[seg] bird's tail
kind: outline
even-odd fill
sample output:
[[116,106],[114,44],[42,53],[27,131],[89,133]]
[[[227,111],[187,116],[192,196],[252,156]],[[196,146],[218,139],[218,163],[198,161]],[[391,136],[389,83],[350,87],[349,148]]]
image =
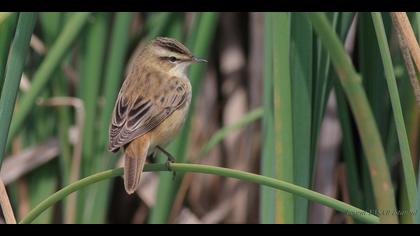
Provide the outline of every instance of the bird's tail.
[[146,159],[150,143],[150,141],[146,134],[132,141],[127,147],[124,152],[124,184],[126,192],[129,194],[133,194],[138,187]]

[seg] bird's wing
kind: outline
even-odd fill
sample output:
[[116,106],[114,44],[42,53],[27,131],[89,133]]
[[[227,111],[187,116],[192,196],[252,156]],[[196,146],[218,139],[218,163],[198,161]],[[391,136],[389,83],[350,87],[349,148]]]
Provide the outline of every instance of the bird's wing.
[[189,82],[177,77],[171,77],[165,82],[161,82],[161,78],[148,78],[148,83],[157,83],[155,84],[149,84],[149,88],[156,88],[156,91],[152,91],[141,93],[131,96],[124,92],[124,85],[119,94],[114,109],[111,124],[109,128],[109,137],[108,150],[114,152],[134,139],[148,132],[157,126],[188,100],[191,98],[191,92]]

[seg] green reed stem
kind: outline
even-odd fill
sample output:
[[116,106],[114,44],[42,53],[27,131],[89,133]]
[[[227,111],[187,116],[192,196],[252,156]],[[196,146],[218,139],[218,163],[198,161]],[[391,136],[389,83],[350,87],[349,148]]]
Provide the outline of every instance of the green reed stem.
[[411,156],[409,143],[405,126],[398,89],[392,62],[391,54],[389,48],[381,13],[377,12],[371,12],[376,33],[384,67],[386,80],[388,85],[389,93],[395,121],[400,148],[405,182],[408,196],[409,209],[413,209],[415,204],[416,192],[416,180]]
[[0,166],[4,155],[8,138],[8,134],[12,118],[15,103],[21,78],[23,71],[26,57],[28,53],[31,36],[34,29],[37,13],[20,13],[14,38],[12,43],[11,50],[6,70],[4,85],[2,91],[0,101]]
[[[335,209],[338,211],[348,214],[364,223],[379,223],[379,219],[375,216],[358,208],[352,206],[348,204],[335,199],[307,189],[287,182],[268,177],[242,171],[231,169],[205,165],[174,163],[170,163],[169,167],[165,164],[149,164],[145,166],[144,171],[148,172],[153,171],[168,171],[168,170],[185,173],[185,172],[209,174],[233,178],[266,186],[291,193]],[[29,212],[20,222],[20,224],[29,224],[44,211],[70,194],[83,188],[98,182],[122,175],[124,170],[120,168],[105,171],[92,175],[73,183],[50,196]]]

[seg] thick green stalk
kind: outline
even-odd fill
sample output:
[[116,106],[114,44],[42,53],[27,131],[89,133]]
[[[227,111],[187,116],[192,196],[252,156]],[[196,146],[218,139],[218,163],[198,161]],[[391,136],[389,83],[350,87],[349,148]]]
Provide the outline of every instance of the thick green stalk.
[[30,90],[22,96],[17,110],[10,128],[9,139],[13,138],[20,128],[31,110],[38,96],[45,87],[46,83],[52,78],[51,76],[55,70],[60,64],[64,56],[79,33],[87,21],[90,13],[82,12],[84,13],[74,13],[66,25],[44,60],[37,71],[35,73],[33,77]]
[[[389,116],[390,108],[388,93],[383,93],[387,88],[386,82],[383,78],[384,75],[380,69],[382,65],[380,53],[377,44],[372,20],[370,13],[360,12],[358,14],[357,31],[357,62],[359,66],[359,72],[361,76],[363,86],[375,120],[379,133],[384,144],[390,127],[388,120]],[[361,162],[360,166],[362,171],[360,173],[362,181],[363,197],[364,207],[367,209],[376,209],[375,196],[370,177],[367,160],[362,150],[359,150],[355,155],[360,156]],[[394,148],[387,145],[383,145],[386,147],[385,154],[388,162],[387,150]]]
[[401,154],[404,176],[408,198],[409,210],[414,208],[416,193],[416,180],[411,156],[409,144],[402,111],[400,99],[391,56],[386,35],[381,13],[377,12],[372,12],[372,17],[376,33],[384,67],[386,80],[387,80],[388,88],[393,111]]
[[[62,183],[66,186],[69,182],[69,174],[71,159],[71,147],[68,136],[68,132],[70,125],[70,112],[69,108],[64,106],[57,107],[57,117],[58,133],[60,149],[60,154],[59,158],[60,166],[60,171],[62,178]],[[40,14],[40,23],[43,35],[44,41],[48,49],[51,47],[58,36],[63,22],[63,17],[62,13],[56,12],[44,12]],[[56,71],[53,75],[56,79],[52,81],[52,88],[54,97],[61,96],[67,96],[68,85],[67,85],[65,76],[64,76],[62,71]]]
[[95,13],[93,22],[89,26],[86,34],[87,38],[85,56],[85,66],[79,86],[78,91],[85,107],[85,122],[83,132],[83,146],[82,150],[83,160],[83,174],[85,175],[89,174],[95,170],[93,155],[97,149],[95,145],[97,138],[95,137],[97,128],[96,121],[98,119],[97,112],[97,104],[103,65],[103,61],[105,54],[105,48],[107,32],[107,17],[106,13]]
[[[87,28],[86,39],[86,47],[84,53],[84,65],[78,89],[80,97],[83,101],[85,109],[85,118],[83,132],[82,161],[81,164],[81,176],[87,176],[102,168],[98,163],[103,162],[100,159],[102,156],[97,146],[97,140],[98,130],[97,121],[99,117],[97,112],[98,110],[99,90],[101,86],[101,81],[105,54],[106,40],[104,40],[108,34],[108,13],[96,12],[92,21]],[[82,193],[79,201],[82,201],[83,208],[79,208],[83,213],[81,218],[83,223],[100,223],[104,222],[106,215],[105,211],[106,201],[108,194],[102,195],[98,189],[103,188],[103,183]],[[85,202],[92,202],[92,204],[85,204]]]
[[178,12],[176,13],[175,13],[171,20],[171,26],[168,30],[167,33],[167,37],[175,38],[176,39],[180,41],[183,41],[185,37],[185,35],[183,32],[183,28],[185,20],[184,17],[185,14],[183,13]]
[[[324,47],[328,50],[337,73],[350,104],[350,106],[354,115],[362,143],[363,149],[366,155],[368,163],[374,190],[377,207],[380,211],[387,211],[396,212],[396,206],[395,197],[388,166],[386,162],[384,148],[365,93],[362,86],[360,77],[356,72],[353,66],[350,58],[346,53],[338,37],[331,27],[324,13],[306,13],[318,35],[323,42]],[[394,214],[380,214],[380,219],[382,223],[398,223],[398,217]]]
[[42,31],[43,39],[46,44],[46,45],[49,49],[53,43],[56,39],[59,34],[60,30],[62,26],[61,23],[62,16],[60,12],[41,12],[40,15],[39,19]]
[[[42,140],[53,135],[55,135],[58,127],[58,132],[60,152],[58,159],[59,162],[54,161],[38,168],[34,171],[28,174],[24,182],[27,186],[29,194],[28,199],[30,209],[35,206],[44,199],[52,194],[56,191],[57,186],[62,187],[68,185],[68,177],[69,162],[65,163],[62,160],[70,160],[70,146],[68,142],[68,128],[63,135],[60,127],[65,124],[60,120],[56,110],[62,110],[63,107],[56,107],[38,106],[31,115],[31,122],[34,124],[26,125],[28,127],[34,127],[33,131],[24,130],[19,136],[25,138],[29,136],[35,140]],[[49,50],[53,44],[62,29],[61,20],[61,13],[57,12],[43,12],[39,14],[38,23],[41,31],[37,34],[44,44],[46,49]],[[47,99],[52,96],[57,96],[55,93],[55,84],[61,82],[59,75],[62,71],[55,70],[52,76],[52,83],[47,85],[45,89],[40,94],[39,98],[43,99]],[[54,209],[49,209],[34,221],[34,223],[44,224],[53,222],[54,213]],[[46,55],[34,53],[33,55],[36,61],[40,61]],[[30,141],[32,146],[35,141]],[[33,72],[27,72],[32,76]],[[67,201],[63,202],[64,207]],[[57,166],[58,162],[61,165]]]
[[8,16],[4,23],[0,25],[0,78],[0,90],[1,92],[4,80],[5,71],[7,62],[8,55],[10,50],[10,45],[12,41],[15,30],[16,24],[18,18],[18,14],[16,12],[15,14]]
[[[273,84],[274,92],[273,96],[274,110],[275,155],[275,175],[277,179],[290,182],[293,182],[293,134],[292,129],[293,125],[292,120],[291,93],[290,62],[290,13],[272,13],[273,49]],[[294,200],[293,195],[283,192],[278,192],[276,195],[276,223],[293,223],[294,219]]]
[[0,99],[0,166],[4,156],[8,137],[8,133],[12,118],[15,103],[21,78],[23,71],[25,62],[29,49],[29,45],[32,33],[34,29],[36,17],[36,13],[20,13],[15,34],[13,40],[10,54],[7,66],[4,85],[2,91]]
[[[274,133],[273,94],[273,81],[272,79],[273,75],[272,38],[272,22],[270,13],[264,13],[264,41],[263,76],[263,108],[264,110],[262,124],[262,147],[261,156],[262,154],[261,163],[261,174],[270,177],[274,177],[274,165],[275,161],[274,148]],[[259,210],[260,218],[259,216],[260,223],[267,224],[271,224],[275,223],[275,209],[273,205],[275,202],[275,191],[265,186],[260,186],[260,203]]]
[[[379,219],[375,216],[358,208],[352,206],[348,204],[327,196],[287,182],[264,176],[242,171],[226,168],[217,167],[205,165],[176,163],[170,163],[169,166],[170,170],[182,173],[190,172],[195,173],[210,174],[238,179],[244,181],[266,186],[300,196],[312,201],[328,206],[353,217],[365,223],[379,223]],[[70,194],[88,186],[123,174],[123,168],[118,168],[101,172],[82,179],[60,190],[43,201],[26,215],[20,222],[20,224],[29,224],[35,219],[44,211]],[[144,172],[168,171],[168,166],[165,164],[149,164],[144,167]]]
[[[291,48],[290,57],[292,104],[293,127],[294,183],[300,186],[308,188],[310,185],[310,175],[311,171],[310,167],[311,159],[311,155],[310,150],[311,146],[311,131],[312,109],[313,71],[312,67],[313,63],[313,33],[311,24],[306,18],[303,13],[292,13],[291,26]],[[307,223],[308,219],[308,209],[309,205],[307,199],[300,198],[295,198],[294,211],[294,223],[301,224]]]

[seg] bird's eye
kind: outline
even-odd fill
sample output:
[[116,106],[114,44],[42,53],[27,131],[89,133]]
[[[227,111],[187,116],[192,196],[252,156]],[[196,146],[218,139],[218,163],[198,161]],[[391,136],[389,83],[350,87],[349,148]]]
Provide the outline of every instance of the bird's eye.
[[177,61],[177,58],[176,58],[172,56],[173,57],[169,57],[169,61],[173,63]]

